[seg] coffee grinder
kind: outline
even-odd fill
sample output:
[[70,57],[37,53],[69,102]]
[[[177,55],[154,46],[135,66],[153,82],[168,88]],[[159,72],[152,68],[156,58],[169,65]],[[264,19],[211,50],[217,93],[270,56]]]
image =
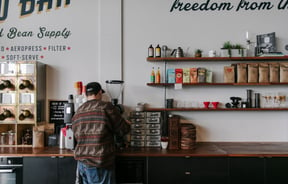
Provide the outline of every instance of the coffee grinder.
[[112,104],[118,108],[121,114],[124,112],[124,108],[122,104],[118,104],[118,99],[122,92],[124,85],[124,81],[120,80],[106,80],[106,87],[108,94],[111,99]]
[[[112,104],[119,110],[120,114],[122,114],[124,113],[124,109],[123,105],[118,103],[118,99],[122,92],[124,85],[124,81],[120,80],[107,80],[106,83],[106,88],[109,96],[110,96]],[[123,137],[115,136],[115,140],[116,146],[117,147],[121,149],[121,148],[125,147],[125,141]]]

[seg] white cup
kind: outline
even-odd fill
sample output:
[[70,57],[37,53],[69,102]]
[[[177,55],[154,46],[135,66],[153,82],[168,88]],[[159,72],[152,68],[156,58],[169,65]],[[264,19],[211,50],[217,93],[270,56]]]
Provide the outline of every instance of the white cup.
[[216,51],[215,50],[211,50],[208,52],[208,56],[211,57],[216,57]]
[[163,149],[167,149],[168,145],[168,141],[161,141],[161,148]]

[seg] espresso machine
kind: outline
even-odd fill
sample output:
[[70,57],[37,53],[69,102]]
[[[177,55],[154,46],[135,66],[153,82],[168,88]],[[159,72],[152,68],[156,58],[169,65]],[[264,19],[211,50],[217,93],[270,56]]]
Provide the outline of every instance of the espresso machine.
[[59,144],[59,148],[62,149],[66,148],[67,149],[74,149],[74,135],[72,129],[72,118],[75,112],[74,108],[73,95],[69,95],[68,99],[68,103],[65,103],[64,106],[64,126],[60,129]]

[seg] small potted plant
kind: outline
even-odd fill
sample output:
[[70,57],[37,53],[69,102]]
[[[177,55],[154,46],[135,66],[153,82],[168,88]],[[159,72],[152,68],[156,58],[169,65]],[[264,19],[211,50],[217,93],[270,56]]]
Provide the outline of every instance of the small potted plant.
[[227,42],[224,42],[222,47],[221,50],[221,57],[231,57],[231,53],[232,45],[230,41],[225,41]]
[[225,42],[224,41],[223,47],[221,49],[221,57],[243,57],[247,55],[246,49],[240,44],[233,44],[229,41]]
[[245,48],[240,44],[236,44],[232,46],[231,52],[231,56],[234,57],[242,57],[246,56],[246,52],[247,53]]
[[202,52],[204,52],[200,49],[196,49],[195,52],[194,56],[197,57],[202,57]]

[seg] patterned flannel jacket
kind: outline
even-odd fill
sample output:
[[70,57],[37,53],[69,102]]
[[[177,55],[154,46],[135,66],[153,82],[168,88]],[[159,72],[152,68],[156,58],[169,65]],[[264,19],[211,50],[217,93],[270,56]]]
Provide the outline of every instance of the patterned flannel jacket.
[[109,168],[113,167],[114,163],[115,155],[115,145],[114,140],[116,135],[122,137],[130,131],[130,125],[126,123],[125,119],[121,115],[118,109],[113,106],[111,102],[106,102],[99,100],[89,100],[79,107],[72,119],[72,128],[76,142],[76,147],[74,153],[75,159],[80,161],[86,164],[86,165],[105,168]]

